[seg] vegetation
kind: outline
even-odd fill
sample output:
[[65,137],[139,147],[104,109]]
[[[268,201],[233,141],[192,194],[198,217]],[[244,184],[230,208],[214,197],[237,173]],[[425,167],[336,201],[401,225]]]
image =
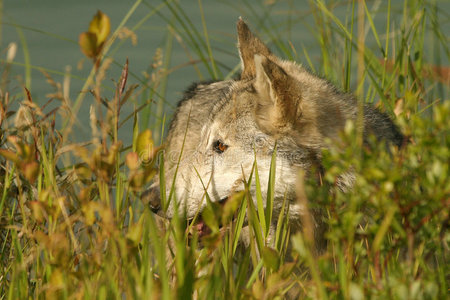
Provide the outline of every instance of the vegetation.
[[[163,1],[157,8],[144,1],[137,0],[111,35],[108,16],[98,12],[88,31],[79,36],[81,49],[93,62],[92,70],[86,79],[82,91],[73,102],[67,97],[68,77],[61,84],[44,72],[54,90],[48,99],[33,99],[28,89],[17,91],[18,83],[9,73],[14,61],[14,46],[1,50],[0,117],[0,299],[58,298],[83,299],[142,298],[165,299],[202,299],[281,298],[296,290],[302,298],[387,299],[444,299],[448,297],[449,283],[450,133],[449,69],[442,66],[441,61],[449,61],[448,37],[442,30],[448,23],[448,16],[435,1],[404,0],[396,27],[392,22],[395,12],[392,1],[310,1],[301,8],[315,23],[301,25],[303,15],[292,9],[282,23],[274,23],[269,14],[277,7],[276,1],[231,3],[252,24],[258,24],[259,34],[272,42],[274,49],[287,58],[295,59],[347,90],[352,86],[361,101],[372,102],[391,115],[409,140],[401,150],[374,144],[369,150],[362,146],[352,124],[348,124],[340,149],[324,152],[325,175],[319,187],[314,179],[299,180],[299,201],[304,201],[311,211],[319,211],[320,221],[326,224],[326,250],[316,254],[307,219],[303,232],[290,236],[285,214],[280,216],[275,241],[267,242],[267,225],[274,216],[264,211],[259,198],[252,200],[246,190],[234,195],[223,208],[209,202],[202,217],[211,229],[211,235],[199,238],[188,222],[180,217],[161,223],[140,199],[140,193],[158,172],[156,166],[158,136],[164,132],[165,89],[173,37],[186,48],[191,61],[196,61],[202,77],[221,78],[234,76],[239,68],[226,69],[211,46],[206,23],[202,18],[202,29],[195,27],[176,1]],[[166,47],[156,53],[151,76],[139,80],[139,85],[129,83],[128,62],[113,89],[104,80],[114,59],[114,50],[122,44],[119,36],[133,37],[133,33],[145,20],[160,15],[169,25]],[[91,100],[90,115],[91,139],[83,143],[70,143],[77,114],[87,96]],[[284,31],[304,30],[308,25],[322,53],[316,57],[305,47],[290,44]],[[358,175],[353,190],[344,193],[335,186],[337,176],[350,168]],[[238,244],[246,215],[253,238],[246,249]],[[118,133],[125,123],[132,123],[132,143],[124,146]],[[149,11],[135,27],[127,28],[127,21],[138,7]],[[24,85],[30,80],[29,65],[25,65]],[[383,20],[384,32],[374,24],[374,19]],[[134,106],[132,114],[122,114],[125,106]],[[292,245],[292,260],[286,255],[288,242]],[[256,170],[247,181],[259,180]],[[373,48],[366,45],[369,39],[375,42]],[[202,1],[198,1],[199,9],[203,14]],[[174,251],[166,251],[169,243]],[[345,9],[345,15],[336,12]]]

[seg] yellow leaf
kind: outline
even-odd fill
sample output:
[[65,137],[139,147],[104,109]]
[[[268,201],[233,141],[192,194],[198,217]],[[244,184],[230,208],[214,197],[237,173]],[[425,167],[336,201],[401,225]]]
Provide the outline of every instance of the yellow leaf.
[[63,275],[60,269],[59,268],[55,268],[51,274],[50,279],[50,286],[54,289],[59,289],[63,287],[64,286],[64,282]]
[[25,161],[30,161],[34,160],[35,154],[35,148],[33,144],[27,144],[23,143],[21,148],[19,152],[18,150],[19,153]]
[[140,170],[136,172],[133,172],[133,174],[129,176],[129,179],[130,187],[134,189],[140,189],[144,183],[144,172],[141,170]]
[[81,50],[87,57],[92,58],[96,57],[98,55],[99,49],[97,46],[97,35],[91,32],[84,32],[79,35],[79,45]]
[[97,39],[96,40],[97,44],[95,45],[99,46],[103,44],[106,40],[110,32],[110,20],[108,16],[99,10],[90,23],[88,31],[95,34]]
[[15,163],[18,163],[20,160],[17,154],[9,150],[4,149],[0,149],[0,155],[9,160]]
[[146,128],[146,130],[140,133],[137,138],[137,145],[136,149],[139,156],[139,157],[143,163],[148,163],[153,159],[154,151],[155,151],[153,142],[152,138],[152,134],[150,130]]
[[89,226],[93,224],[95,221],[96,220],[95,213],[97,206],[95,202],[87,202],[81,206],[81,210],[85,219],[84,218],[84,223]]
[[139,157],[137,153],[135,152],[131,152],[126,155],[125,162],[127,166],[130,170],[136,170],[139,166],[140,165],[139,161]]
[[92,174],[91,170],[85,165],[83,164],[81,165],[80,165],[75,168],[75,172],[78,178],[79,179],[83,181],[83,180],[87,180],[91,179]]
[[152,178],[158,173],[157,170],[157,169],[148,167],[150,168],[146,168],[144,174],[144,184],[145,184],[149,183]]
[[23,174],[28,181],[33,184],[37,177],[39,173],[39,165],[36,161],[32,161],[32,162],[21,164],[21,170],[23,173]]
[[117,157],[117,155],[122,146],[122,142],[120,141],[117,142],[111,145],[106,154],[103,158],[104,162],[105,162],[110,165],[114,165],[116,161]]
[[33,216],[35,220],[39,222],[43,222],[45,220],[46,212],[46,211],[42,202],[38,201],[30,201],[29,205],[30,204]]
[[138,245],[142,237],[143,231],[143,229],[144,215],[142,215],[137,223],[131,225],[126,235],[126,237],[130,240],[136,245]]

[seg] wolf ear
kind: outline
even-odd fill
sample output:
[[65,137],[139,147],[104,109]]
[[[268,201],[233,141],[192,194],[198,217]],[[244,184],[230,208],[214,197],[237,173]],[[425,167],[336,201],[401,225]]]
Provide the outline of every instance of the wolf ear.
[[273,133],[279,133],[292,128],[296,121],[300,119],[301,115],[301,90],[297,80],[285,72],[279,65],[268,58],[257,54],[254,57],[255,75],[256,77],[254,87],[258,95],[258,102],[256,106],[256,119],[263,130]]
[[255,68],[254,56],[257,54],[263,55],[267,57],[271,55],[271,52],[263,42],[255,36],[254,36],[245,22],[240,18],[237,24],[238,40],[238,47],[241,60],[242,69],[241,78],[242,79],[252,78],[256,75]]

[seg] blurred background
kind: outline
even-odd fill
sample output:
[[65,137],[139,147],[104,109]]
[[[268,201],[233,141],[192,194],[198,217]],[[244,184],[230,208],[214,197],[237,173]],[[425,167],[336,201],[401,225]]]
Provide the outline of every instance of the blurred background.
[[[135,1],[85,0],[71,1],[49,0],[0,0],[2,8],[0,15],[0,58],[5,61],[8,48],[14,42],[17,46],[17,52],[11,67],[8,85],[10,93],[17,95],[23,94],[23,85],[29,89],[34,101],[40,104],[45,103],[54,91],[43,72],[47,73],[55,82],[63,83],[65,73],[70,80],[69,98],[74,102],[81,90],[92,67],[92,62],[82,54],[78,45],[78,35],[88,29],[89,22],[99,9],[111,19],[111,33],[120,26],[121,33],[107,54],[113,61],[103,82],[104,95],[113,97],[116,82],[127,57],[129,61],[129,84],[138,83],[141,89],[132,100],[134,105],[124,105],[121,116],[129,115],[139,105],[152,102],[152,106],[141,109],[140,126],[153,128],[157,142],[161,140],[163,120],[169,120],[186,87],[195,81],[229,78],[237,75],[239,70],[239,59],[236,47],[236,22],[239,16],[243,17],[254,31],[281,57],[295,60],[317,73],[331,80],[339,87],[346,89],[343,81],[345,38],[336,34],[318,33],[321,21],[326,20],[326,16],[319,17],[315,1],[299,0],[265,1]],[[408,1],[391,1],[371,0],[365,2],[374,20],[365,20],[365,47],[373,49],[376,56],[382,59],[383,54],[377,45],[371,26],[375,26],[380,43],[384,46],[387,37],[392,38],[393,43],[387,56],[395,59],[395,35],[403,28],[404,16]],[[87,140],[91,136],[88,117],[93,98],[87,95],[80,108],[72,140]],[[425,32],[423,38],[426,45],[430,45],[430,51],[423,55],[427,61],[448,65],[448,44],[446,49],[433,33],[429,38]],[[450,1],[430,1],[428,14],[436,15],[446,38],[450,35]],[[348,25],[352,14],[352,1],[326,1],[326,5],[342,23]],[[119,134],[124,143],[129,143],[132,123],[132,118],[121,126]],[[356,89],[358,81],[352,76],[349,90]],[[351,68],[357,68],[357,59],[352,59]],[[339,26],[330,18],[329,23],[339,30]],[[388,36],[386,30],[388,16],[390,26]],[[389,17],[386,12],[389,4],[391,7]],[[369,96],[370,101],[378,101],[375,97]],[[358,30],[354,24],[354,34]]]

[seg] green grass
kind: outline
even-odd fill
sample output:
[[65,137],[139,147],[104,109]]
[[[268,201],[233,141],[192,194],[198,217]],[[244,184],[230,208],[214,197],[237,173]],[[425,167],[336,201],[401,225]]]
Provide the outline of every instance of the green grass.
[[[176,1],[166,1],[154,7],[145,1],[136,1],[103,48],[99,67],[94,66],[82,89],[93,93],[80,93],[72,105],[64,96],[66,85],[49,80],[56,92],[51,96],[62,101],[58,111],[45,104],[48,99],[32,99],[30,95],[13,88],[19,84],[9,71],[17,63],[1,49],[0,114],[0,299],[56,298],[61,299],[121,299],[125,298],[188,299],[194,295],[200,299],[274,299],[296,289],[304,299],[447,299],[449,291],[449,235],[450,187],[449,182],[450,132],[449,69],[440,62],[450,60],[447,38],[443,30],[448,24],[448,16],[435,1],[404,1],[400,8],[391,1],[310,1],[302,13],[289,13],[282,23],[271,20],[271,12],[277,5],[228,2],[285,58],[294,58],[331,80],[344,90],[354,87],[361,102],[373,102],[393,117],[410,142],[403,150],[388,149],[374,142],[370,150],[362,148],[358,132],[348,125],[338,149],[322,153],[326,172],[321,187],[312,179],[299,179],[299,199],[326,224],[324,236],[328,244],[322,253],[315,252],[309,224],[302,232],[290,235],[287,219],[290,210],[286,201],[279,217],[274,215],[264,206],[256,162],[243,191],[232,196],[223,208],[209,201],[202,216],[212,232],[199,243],[195,231],[191,238],[185,233],[194,230],[180,215],[162,223],[139,198],[142,189],[158,174],[155,163],[157,147],[164,133],[164,111],[170,53],[175,42],[184,46],[188,62],[195,60],[199,79],[231,77],[238,70],[233,66],[223,66],[211,42],[213,37],[203,16],[196,26]],[[131,30],[136,31],[148,19],[158,16],[166,20],[169,29],[162,54],[155,55],[151,79],[131,73],[126,64],[114,88],[104,81],[109,64],[123,64],[114,61],[114,55],[123,43],[117,35],[138,8],[149,11]],[[84,143],[72,144],[70,138],[77,112],[86,97],[91,101],[90,125],[93,137]],[[307,45],[290,45],[287,38],[297,30],[309,30],[316,39],[320,55],[312,52]],[[345,194],[335,186],[338,175],[351,168],[357,176],[354,188]],[[132,144],[124,145],[119,139],[123,124],[132,123]],[[272,208],[275,168],[272,161],[267,207]],[[247,248],[237,243],[247,224],[251,239]],[[278,221],[274,241],[268,242],[268,226],[274,218]],[[26,58],[23,70],[25,86],[31,84],[30,62]],[[17,26],[27,58],[29,54],[22,28]],[[163,204],[174,200],[172,190],[163,195]],[[134,106],[133,114],[125,115],[120,110],[127,106]],[[140,164],[139,155],[145,151],[149,154],[145,164]],[[257,189],[255,200],[248,191],[253,181]],[[385,28],[377,28],[377,19],[384,20]],[[289,259],[288,245],[292,245],[293,259]],[[204,2],[197,2],[202,16]],[[67,121],[59,126],[58,117]],[[345,10],[344,17],[335,10]],[[304,21],[304,15],[315,23]],[[169,187],[171,182],[160,183]]]

